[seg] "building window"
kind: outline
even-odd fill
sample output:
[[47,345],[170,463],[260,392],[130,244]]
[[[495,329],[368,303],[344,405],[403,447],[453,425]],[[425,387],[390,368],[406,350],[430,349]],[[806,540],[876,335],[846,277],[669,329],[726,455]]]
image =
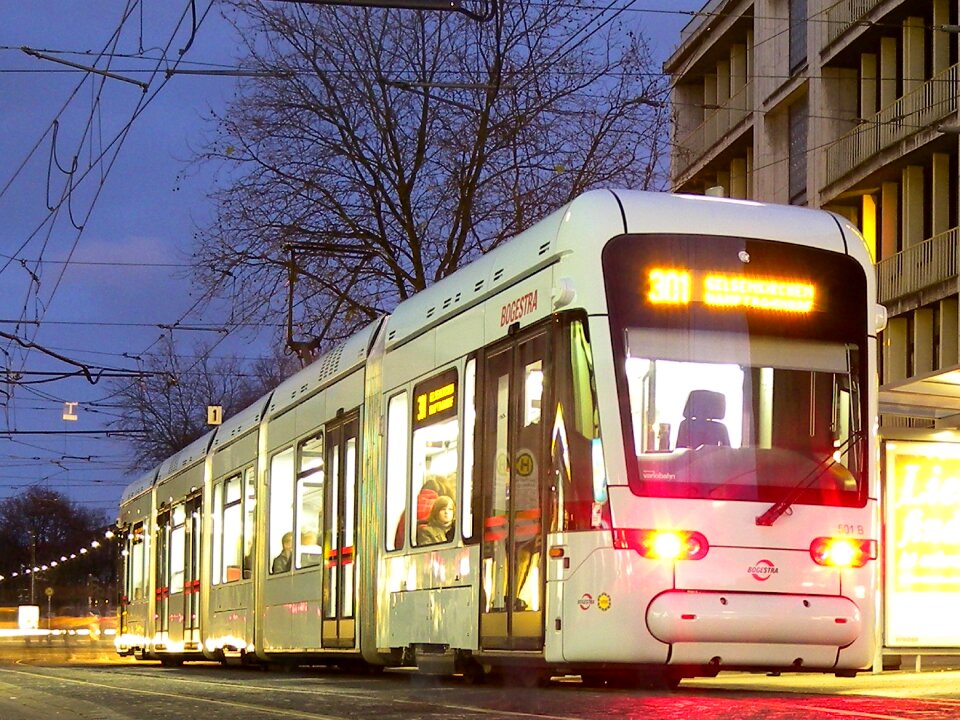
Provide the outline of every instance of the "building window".
[[789,52],[790,74],[794,74],[807,63],[807,0],[789,0]]
[[789,195],[790,203],[796,205],[805,205],[807,201],[807,146],[808,122],[807,103],[805,99],[790,106],[788,113],[789,131]]

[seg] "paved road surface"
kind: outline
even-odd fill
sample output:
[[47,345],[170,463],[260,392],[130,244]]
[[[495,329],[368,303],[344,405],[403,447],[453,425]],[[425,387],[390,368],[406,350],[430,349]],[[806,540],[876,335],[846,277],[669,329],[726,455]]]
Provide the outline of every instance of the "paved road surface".
[[379,676],[352,675],[318,668],[282,674],[199,663],[173,669],[116,658],[107,648],[85,645],[0,651],[0,720],[142,720],[146,718],[221,720],[357,720],[370,717],[379,720],[575,720],[801,720],[810,719],[931,720],[960,718],[960,671],[898,672],[844,679],[818,675],[767,676],[730,674],[711,680],[684,681],[678,691],[586,688],[575,678],[556,679],[546,688],[513,687],[508,684],[469,686],[460,678],[436,679],[405,671],[390,671]]

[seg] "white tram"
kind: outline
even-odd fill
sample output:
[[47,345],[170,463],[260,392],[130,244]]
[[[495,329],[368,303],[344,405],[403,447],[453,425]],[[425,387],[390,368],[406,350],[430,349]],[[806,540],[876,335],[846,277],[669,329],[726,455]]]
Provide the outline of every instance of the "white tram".
[[876,644],[879,528],[876,417],[876,334],[884,318],[866,245],[849,222],[826,212],[721,199],[623,191],[591,191],[514,239],[415,296],[127,488],[119,517],[128,537],[119,652],[174,663],[195,659],[381,666],[405,664],[440,672],[478,673],[513,666],[535,673],[580,672],[586,680],[654,672],[672,681],[727,669],[806,670],[851,674],[872,665]]

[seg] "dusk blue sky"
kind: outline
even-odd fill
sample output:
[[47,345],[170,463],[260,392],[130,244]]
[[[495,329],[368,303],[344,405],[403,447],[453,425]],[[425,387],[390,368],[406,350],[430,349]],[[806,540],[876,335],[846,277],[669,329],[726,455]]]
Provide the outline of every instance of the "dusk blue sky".
[[[175,74],[166,83],[164,74],[190,40],[190,4],[185,0],[40,0],[27,3],[6,3],[0,15],[0,255],[0,332],[14,334],[69,358],[89,365],[136,369],[135,359],[163,335],[162,324],[217,325],[219,309],[185,316],[193,302],[185,265],[195,228],[213,215],[206,196],[214,181],[211,170],[189,162],[212,129],[207,121],[211,109],[219,110],[235,90],[236,78]],[[105,383],[75,378],[12,388],[10,399],[0,396],[0,429],[21,433],[0,436],[0,498],[39,482],[113,518],[121,491],[131,480],[123,444],[99,435],[32,435],[25,431],[101,431],[114,416]],[[613,5],[631,8],[625,16],[645,33],[661,63],[678,43],[680,30],[703,4],[694,0],[621,0]],[[216,3],[197,0],[196,11],[204,19],[180,68],[236,68],[240,45]],[[148,57],[113,57],[108,71],[149,85],[147,90],[119,79],[96,76],[22,52],[22,45],[75,63],[106,69],[109,63],[95,54],[109,46],[128,5],[133,7],[119,34],[115,54]],[[6,367],[25,372],[69,372],[75,368],[0,337]],[[266,351],[268,333],[257,338],[227,339],[221,346],[223,353]],[[175,336],[185,349],[196,339],[214,341],[216,335],[178,330]],[[62,420],[63,401],[79,402],[76,423]],[[58,211],[47,210],[63,198],[75,156],[74,189]],[[51,158],[55,124],[57,149]],[[46,378],[24,374],[23,380]]]

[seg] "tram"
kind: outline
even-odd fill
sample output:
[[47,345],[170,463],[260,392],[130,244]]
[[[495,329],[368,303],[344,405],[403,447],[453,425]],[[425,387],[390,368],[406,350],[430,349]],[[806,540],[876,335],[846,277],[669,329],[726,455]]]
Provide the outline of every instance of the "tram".
[[885,321],[866,244],[851,223],[829,212],[706,197],[600,189],[584,194],[513,239],[405,302],[126,488],[119,513],[126,540],[119,652],[172,665],[191,660],[379,667],[410,664],[429,672],[580,673],[585,680],[656,676],[671,682],[730,669],[854,673],[872,666],[877,645],[878,512],[876,336]]

